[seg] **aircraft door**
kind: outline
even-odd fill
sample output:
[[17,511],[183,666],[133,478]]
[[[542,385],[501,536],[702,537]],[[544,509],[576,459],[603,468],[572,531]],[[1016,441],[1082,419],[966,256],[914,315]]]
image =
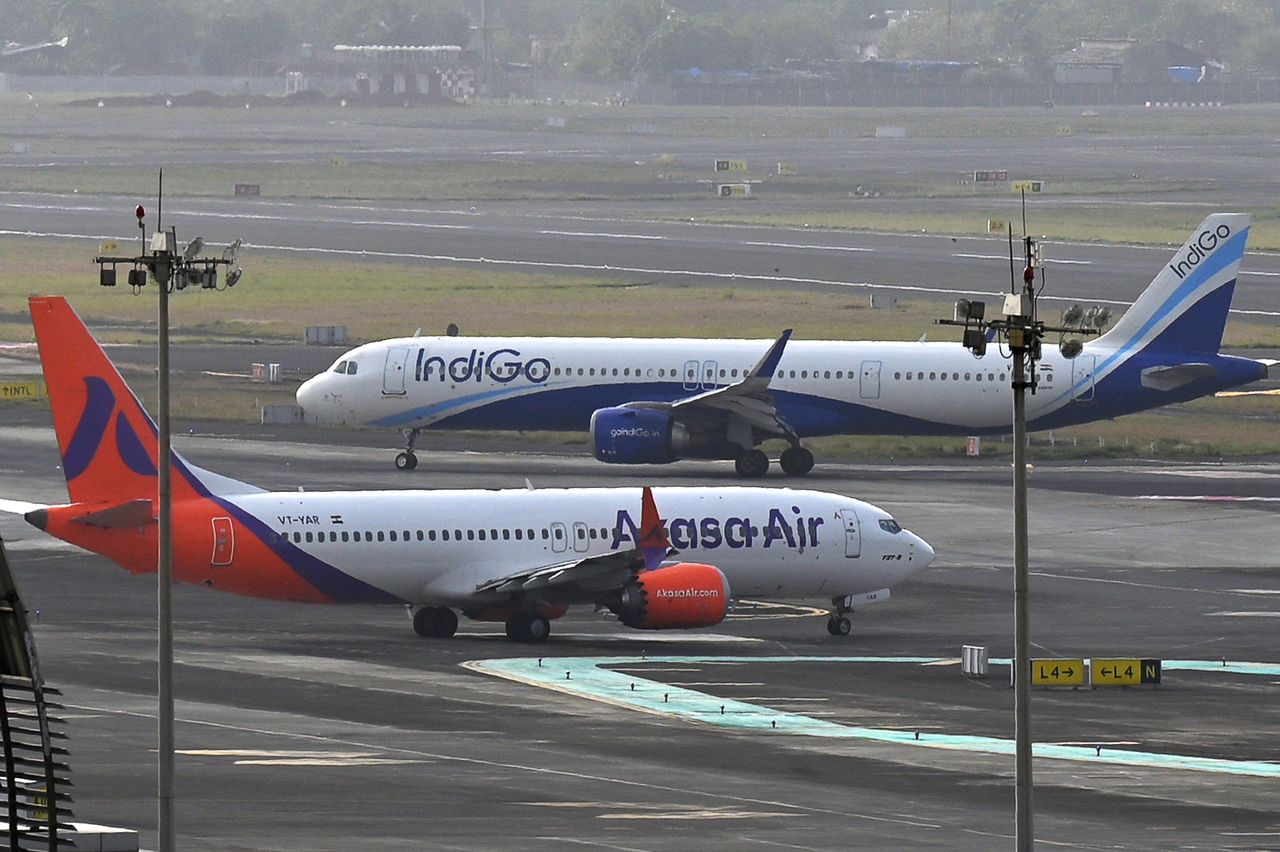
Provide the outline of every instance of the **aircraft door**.
[[691,391],[699,389],[698,371],[700,366],[698,360],[689,360],[684,363],[683,382],[683,389]]
[[583,522],[574,522],[572,525],[572,543],[573,549],[577,552],[586,552],[589,548],[589,538],[587,525]]
[[405,383],[405,369],[410,351],[410,347],[390,347],[387,352],[384,370],[384,380],[383,395],[402,395],[406,394]]
[[558,522],[550,524],[551,546],[552,551],[558,553],[565,552],[568,546],[568,537],[565,524]]
[[845,534],[846,558],[855,558],[860,557],[861,542],[860,523],[855,510],[851,509],[840,510]]
[[707,360],[702,363],[702,387],[705,389],[715,389],[717,382],[718,362],[713,360]]
[[1097,356],[1081,354],[1072,360],[1072,400],[1080,402],[1092,401],[1094,396],[1094,374]]
[[880,399],[880,376],[882,361],[864,361],[861,366],[860,379],[860,399]]
[[229,517],[216,517],[211,519],[213,535],[213,551],[211,557],[211,567],[226,567],[231,565],[234,554],[234,527],[232,521]]

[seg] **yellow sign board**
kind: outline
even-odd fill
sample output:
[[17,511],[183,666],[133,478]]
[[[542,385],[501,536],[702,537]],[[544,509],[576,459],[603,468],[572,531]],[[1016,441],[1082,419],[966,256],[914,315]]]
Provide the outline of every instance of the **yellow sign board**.
[[777,175],[796,175],[798,172],[798,168],[796,164],[792,163],[777,163]]
[[1003,233],[1006,229],[1006,223],[1004,220],[994,219],[987,219],[987,229],[989,233]]
[[1126,686],[1139,684],[1141,672],[1140,661],[1136,659],[1116,658],[1094,658],[1091,664],[1091,683],[1095,686]]
[[1031,659],[1031,685],[1036,686],[1083,686],[1085,682],[1085,667],[1083,659]]
[[38,400],[46,398],[47,392],[44,382],[40,381],[9,381],[0,383],[0,400],[4,401],[23,400]]
[[1025,192],[1032,193],[1039,193],[1043,191],[1043,181],[1039,180],[1019,180],[1011,183],[1011,191],[1015,193]]
[[111,255],[118,254],[119,250],[119,242],[112,240],[101,242],[98,250],[100,255]]

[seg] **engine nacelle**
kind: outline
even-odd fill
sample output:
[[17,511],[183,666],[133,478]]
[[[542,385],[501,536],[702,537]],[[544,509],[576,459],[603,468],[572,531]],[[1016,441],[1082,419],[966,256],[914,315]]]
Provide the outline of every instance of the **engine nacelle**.
[[664,411],[643,408],[616,407],[596,410],[592,415],[590,429],[592,451],[595,458],[603,462],[623,464],[662,464],[677,461],[689,444],[689,433],[684,425]]
[[624,624],[638,629],[684,629],[712,626],[723,621],[728,608],[730,593],[728,581],[719,569],[711,565],[696,563],[681,563],[641,573],[623,585],[617,614]]

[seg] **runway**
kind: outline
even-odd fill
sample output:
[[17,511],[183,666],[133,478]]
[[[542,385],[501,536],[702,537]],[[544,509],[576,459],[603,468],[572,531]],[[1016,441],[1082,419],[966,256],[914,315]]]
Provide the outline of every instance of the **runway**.
[[[938,548],[936,567],[893,590],[891,600],[856,612],[851,637],[829,637],[822,618],[799,608],[742,608],[722,625],[702,631],[645,634],[579,611],[558,622],[545,646],[512,645],[495,625],[465,622],[453,641],[421,640],[401,610],[270,604],[183,586],[177,590],[177,827],[187,848],[567,848],[989,848],[1012,843],[1013,758],[996,747],[964,750],[955,743],[1007,741],[1012,735],[1012,693],[1000,664],[982,682],[961,677],[956,662],[961,644],[987,644],[994,659],[1007,657],[1012,645],[1009,467],[990,463],[839,465],[820,463],[804,486],[850,494],[883,506]],[[1092,464],[1037,465],[1032,474],[1032,642],[1042,656],[1137,656],[1171,660],[1159,688],[1033,691],[1036,839],[1043,848],[1264,848],[1280,845],[1274,736],[1280,716],[1274,629],[1280,605],[1273,503],[1197,499],[1275,494],[1280,465]],[[58,544],[10,515],[0,525],[36,628],[46,678],[66,692],[77,817],[136,826],[154,843],[154,582]],[[177,449],[202,466],[273,488],[454,487],[551,487],[629,482],[733,484],[727,464],[687,464],[617,473],[570,454],[514,455],[495,441],[476,454],[440,442],[412,475],[393,471],[389,436],[305,428],[291,432],[247,426],[176,439]],[[65,499],[51,432],[33,414],[0,424],[2,497],[46,503]],[[595,671],[613,678],[597,694]]]
[[[585,275],[668,286],[693,285],[886,295],[948,302],[960,296],[989,295],[1006,287],[1009,273],[1006,236],[970,237],[941,234],[900,234],[718,224],[697,221],[696,208],[688,221],[670,221],[634,202],[555,203],[506,201],[465,207],[379,202],[233,200],[172,197],[165,204],[170,221],[199,221],[209,239],[227,242],[241,235],[248,250],[286,256]],[[1077,300],[1126,308],[1171,256],[1172,248],[1115,244],[1053,243],[1047,247],[1049,285],[1043,298],[1063,306]],[[0,236],[129,241],[133,198],[0,193],[4,220],[22,227],[0,229]],[[1245,258],[1233,302],[1233,314],[1242,317],[1280,317],[1277,281],[1280,277],[1280,253],[1252,251]],[[1199,221],[1192,212],[1187,229]]]

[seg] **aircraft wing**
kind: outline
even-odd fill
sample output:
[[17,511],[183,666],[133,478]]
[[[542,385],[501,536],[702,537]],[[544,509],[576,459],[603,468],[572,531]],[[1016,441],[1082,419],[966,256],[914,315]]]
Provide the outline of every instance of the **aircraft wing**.
[[35,52],[54,47],[65,48],[69,41],[68,37],[64,37],[56,41],[33,44],[22,44],[15,42],[9,42],[4,45],[3,49],[0,49],[0,57],[8,57]]
[[636,403],[637,406],[674,411],[704,417],[720,417],[732,414],[755,429],[780,436],[792,436],[795,432],[778,414],[773,398],[767,391],[793,330],[786,328],[765,354],[739,382],[667,403]]
[[645,567],[645,559],[639,549],[633,548],[518,571],[477,584],[476,593],[490,592],[511,595],[555,589],[567,591],[571,589],[586,593],[603,591],[617,587]]
[[646,486],[642,492],[641,524],[633,547],[520,570],[482,582],[476,586],[475,592],[511,595],[552,590],[570,596],[590,597],[594,593],[614,589],[639,572],[657,567],[663,560],[676,552],[671,546],[650,487]]

